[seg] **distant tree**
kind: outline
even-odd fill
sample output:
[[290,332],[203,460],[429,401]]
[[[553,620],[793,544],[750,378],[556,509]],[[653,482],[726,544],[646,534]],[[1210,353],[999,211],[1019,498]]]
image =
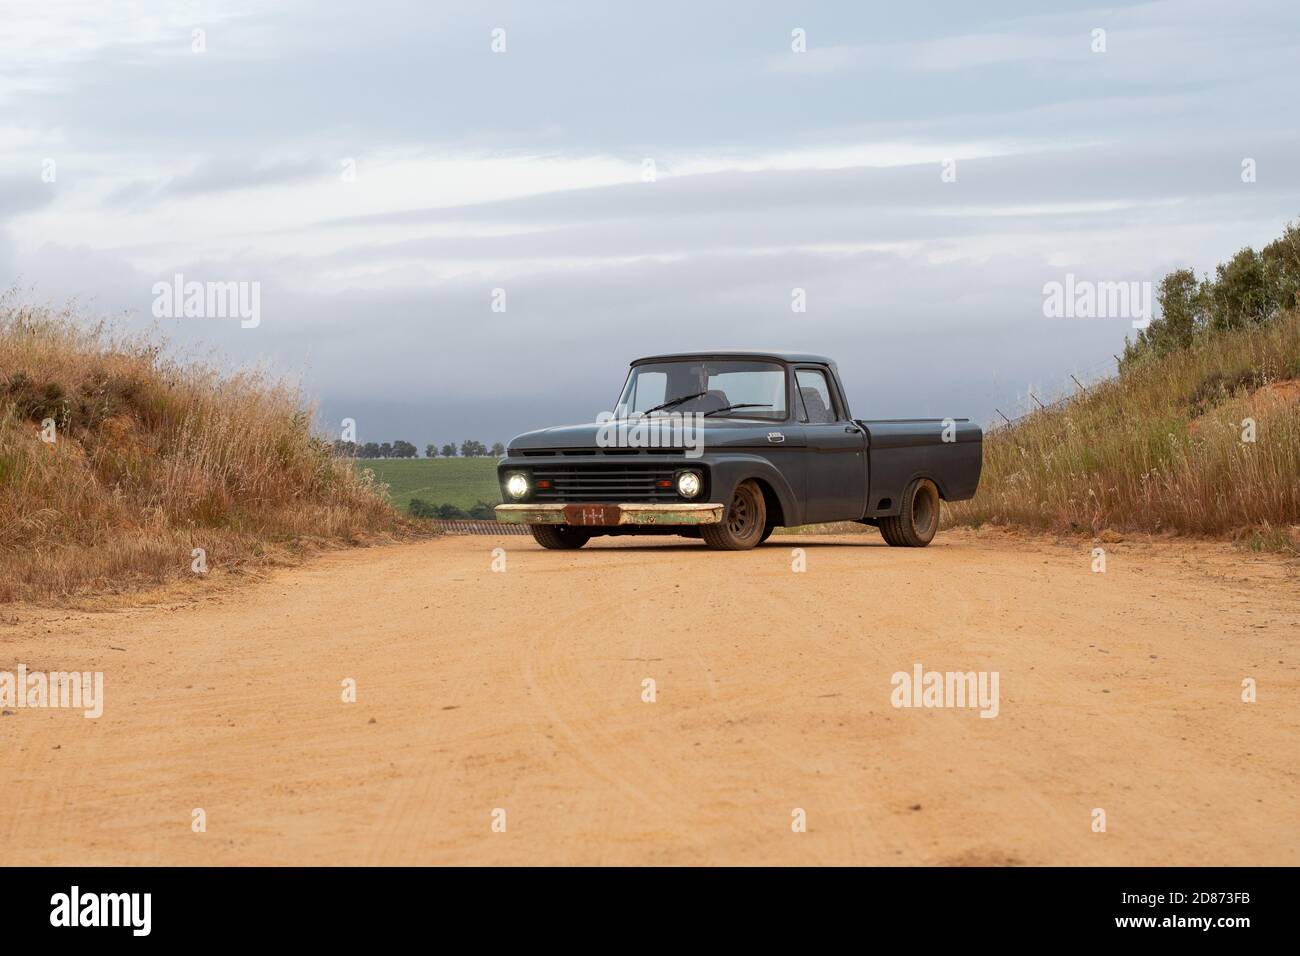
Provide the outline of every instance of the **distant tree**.
[[441,451],[441,455],[445,458],[455,457],[457,453],[457,450],[455,445],[451,443],[447,443],[442,446]]
[[354,442],[335,439],[332,444],[332,452],[335,457],[358,457],[358,445]]
[[1159,285],[1156,295],[1161,312],[1138,337],[1162,353],[1189,345],[1195,335],[1204,329],[1208,323],[1206,286],[1198,283],[1191,268],[1168,273]]
[[505,448],[503,443],[499,442],[494,443],[490,451],[490,455],[494,457],[500,457],[505,455]]
[[389,442],[382,442],[379,447],[379,457],[385,459],[392,458],[392,444]]
[[436,509],[438,518],[444,520],[463,520],[468,518],[468,514],[465,511],[454,505],[449,503],[444,503]]
[[418,452],[416,446],[403,440],[395,440],[392,446],[392,453],[393,457],[402,459],[418,457]]
[[438,452],[437,447],[433,444],[427,444],[425,450],[425,457],[431,459],[436,458]]
[[1272,315],[1277,305],[1266,281],[1263,257],[1249,247],[1241,249],[1230,261],[1217,265],[1215,282],[1208,287],[1209,294],[1211,328],[1217,330],[1233,329],[1264,321]]
[[1264,248],[1262,252],[1266,281],[1279,309],[1292,308],[1300,304],[1300,224],[1289,224],[1282,236]]
[[367,459],[374,459],[379,457],[380,453],[380,448],[378,444],[374,442],[367,442],[360,448],[359,457]]
[[463,457],[479,457],[487,454],[487,447],[480,442],[475,440],[465,440],[461,445],[460,452]]

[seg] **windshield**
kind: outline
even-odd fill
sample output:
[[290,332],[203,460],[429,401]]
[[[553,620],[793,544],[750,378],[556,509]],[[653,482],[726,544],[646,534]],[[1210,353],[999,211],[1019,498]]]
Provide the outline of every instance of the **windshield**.
[[780,421],[786,419],[786,384],[784,367],[777,363],[757,361],[717,361],[686,360],[648,363],[633,368],[615,411],[616,418],[624,418],[639,414],[704,413],[713,418],[733,417]]

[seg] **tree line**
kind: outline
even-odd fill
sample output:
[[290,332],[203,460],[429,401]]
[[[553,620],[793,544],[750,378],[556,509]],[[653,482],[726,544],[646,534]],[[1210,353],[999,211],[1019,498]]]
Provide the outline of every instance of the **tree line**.
[[1227,262],[1217,265],[1213,279],[1207,274],[1198,280],[1192,269],[1177,270],[1166,275],[1155,293],[1162,314],[1139,333],[1135,342],[1126,343],[1121,369],[1128,367],[1145,357],[1187,347],[1201,336],[1268,322],[1280,312],[1300,305],[1300,225],[1289,224],[1281,237],[1257,251],[1250,247],[1243,248]]
[[[361,459],[411,459],[420,457],[418,448],[412,443],[402,440],[378,443],[374,442],[359,443],[334,440],[333,445],[334,454],[339,457],[351,457]],[[453,443],[447,443],[440,446],[429,444],[425,447],[425,458],[482,457],[502,457],[505,453],[504,443],[496,442],[490,447],[476,440],[465,440],[458,446]]]

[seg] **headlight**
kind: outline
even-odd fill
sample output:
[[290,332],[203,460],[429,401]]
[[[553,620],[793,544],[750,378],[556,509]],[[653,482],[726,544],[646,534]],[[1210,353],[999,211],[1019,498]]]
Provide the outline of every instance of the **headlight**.
[[702,485],[700,475],[694,472],[684,472],[678,475],[677,482],[677,489],[679,494],[683,497],[688,498],[692,498],[696,496],[700,493]]
[[528,493],[529,487],[527,478],[524,475],[516,473],[509,476],[506,482],[506,490],[510,497],[516,499],[521,499]]

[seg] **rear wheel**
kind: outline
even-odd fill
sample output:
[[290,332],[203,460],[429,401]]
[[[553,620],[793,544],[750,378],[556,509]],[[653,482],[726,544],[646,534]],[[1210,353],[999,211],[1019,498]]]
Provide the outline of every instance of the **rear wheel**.
[[879,519],[880,532],[888,545],[898,547],[924,547],[932,541],[938,528],[940,512],[940,498],[936,485],[928,479],[917,479],[908,486],[903,495],[900,515]]
[[530,531],[537,542],[543,547],[548,549],[569,550],[581,548],[589,541],[591,536],[589,532],[564,525],[540,524],[542,525],[529,525]]
[[737,485],[721,523],[700,525],[701,535],[708,546],[716,550],[745,550],[755,547],[762,538],[766,526],[766,510],[764,497],[756,482],[747,480]]
[[877,525],[879,531],[882,537],[889,546],[900,546],[894,534],[893,525],[893,518],[885,517],[879,519]]

